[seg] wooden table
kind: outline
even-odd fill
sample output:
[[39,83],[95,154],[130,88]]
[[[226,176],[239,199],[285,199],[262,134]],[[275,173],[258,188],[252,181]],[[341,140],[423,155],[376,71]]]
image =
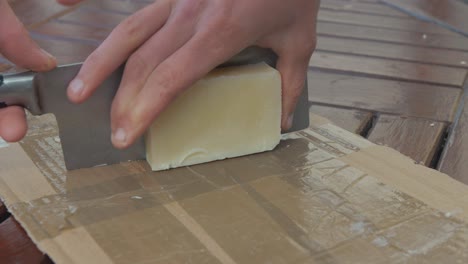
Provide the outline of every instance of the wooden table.
[[[468,175],[464,173],[468,167],[464,161],[468,159],[468,109],[464,108],[466,76],[468,68],[468,39],[443,27],[420,21],[395,8],[375,0],[322,0],[318,26],[318,47],[310,62],[309,85],[311,112],[324,116],[342,127],[359,134],[375,142],[390,146],[428,166],[439,169],[464,183],[468,183]],[[130,14],[152,2],[144,0],[127,1],[121,0],[105,0],[89,1],[77,7],[63,7],[56,4],[54,0],[9,0],[20,18],[27,26],[33,37],[42,47],[56,56],[61,64],[82,61],[93,51],[115,26]],[[51,263],[50,259],[40,252],[15,220],[0,202],[0,258],[3,263]],[[427,0],[419,0],[419,7],[437,19],[463,18],[468,15],[467,9],[459,8],[450,9],[456,16],[436,13],[441,9],[424,8]],[[14,71],[13,65],[0,57],[0,71]],[[457,26],[458,21],[453,19],[449,22],[451,27]],[[393,1],[397,5],[406,1]]]

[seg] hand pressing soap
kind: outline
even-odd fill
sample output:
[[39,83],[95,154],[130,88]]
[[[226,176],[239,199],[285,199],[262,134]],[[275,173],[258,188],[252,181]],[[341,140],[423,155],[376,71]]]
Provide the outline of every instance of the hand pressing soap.
[[272,150],[279,143],[281,135],[281,78],[279,72],[265,63],[260,64],[239,66],[216,69],[195,84],[183,93],[156,119],[147,132],[146,137],[146,148],[147,160],[153,170],[162,170],[202,163]]

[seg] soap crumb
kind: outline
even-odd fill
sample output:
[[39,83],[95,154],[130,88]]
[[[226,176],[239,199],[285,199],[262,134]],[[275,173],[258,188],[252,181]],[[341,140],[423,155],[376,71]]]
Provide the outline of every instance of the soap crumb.
[[423,34],[422,37],[423,39],[427,39],[427,35],[425,34]]
[[70,213],[73,214],[77,211],[78,208],[76,206],[70,205],[68,207]]
[[144,198],[140,196],[132,196],[131,199],[137,200],[141,200]]
[[435,126],[435,123],[431,123],[430,126],[433,127]]
[[465,61],[460,61],[461,66],[462,65],[466,65],[468,63]]
[[54,137],[54,141],[58,143],[62,142],[61,141],[59,136],[55,136],[57,137]]
[[0,137],[0,148],[7,147],[10,145],[6,142]]
[[447,218],[450,218],[459,214],[463,212],[463,210],[459,208],[457,208],[453,210],[448,212],[445,212],[444,216]]
[[388,245],[389,244],[387,239],[384,237],[381,236],[377,237],[371,242],[375,245],[379,247],[384,247]]
[[350,227],[351,232],[358,234],[361,234],[365,232],[366,231],[366,227],[368,224],[362,221],[358,221],[360,222],[355,222],[351,224],[351,229]]

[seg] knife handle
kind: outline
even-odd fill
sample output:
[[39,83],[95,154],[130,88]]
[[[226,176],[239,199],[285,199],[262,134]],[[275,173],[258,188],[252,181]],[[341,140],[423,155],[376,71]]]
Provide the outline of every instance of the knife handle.
[[4,75],[0,75],[0,108],[14,105],[23,107],[27,109],[34,115],[38,115],[43,114],[40,107],[35,84],[35,72],[24,72],[24,73]]

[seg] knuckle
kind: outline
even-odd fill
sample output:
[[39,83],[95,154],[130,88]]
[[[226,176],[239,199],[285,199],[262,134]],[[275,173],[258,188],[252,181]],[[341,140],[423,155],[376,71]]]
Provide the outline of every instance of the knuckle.
[[181,73],[171,67],[167,67],[157,73],[157,80],[154,81],[153,89],[157,89],[154,95],[158,97],[158,100],[164,103],[168,103],[175,99],[182,89],[182,85],[183,80],[181,78]]
[[149,71],[150,70],[150,66],[147,60],[141,53],[142,52],[134,52],[129,58],[126,64],[126,70],[128,69],[130,72],[145,73]]
[[217,11],[210,13],[209,22],[209,27],[208,27],[210,31],[222,36],[231,36],[233,32],[237,31],[240,27],[241,22],[238,18],[233,16],[233,1],[220,1],[213,9]]
[[237,22],[230,18],[229,15],[223,15],[219,14],[214,20],[214,25],[217,31],[218,32],[223,36],[229,37],[240,31],[240,27],[239,22]]
[[186,1],[186,3],[180,6],[180,9],[178,10],[179,16],[183,19],[188,19],[190,20],[197,17],[200,13],[200,9],[204,7],[205,1],[203,0],[194,0],[190,1]]
[[130,16],[123,21],[122,22],[117,28],[116,26],[115,32],[120,36],[133,39],[136,35],[137,37],[140,31],[141,33],[140,26],[140,20],[137,14],[133,14],[135,15]]
[[170,101],[178,95],[178,91],[177,80],[180,79],[180,76],[176,71],[172,70],[165,70],[159,74],[159,78],[157,82],[158,94],[159,97],[164,101]]
[[308,56],[310,57],[315,50],[317,45],[317,40],[315,36],[311,37],[307,37],[302,39],[302,41],[299,41],[297,47],[295,47],[297,53],[301,56]]
[[97,64],[101,62],[101,57],[102,57],[99,52],[93,52],[87,57],[86,62],[87,65],[99,65]]

